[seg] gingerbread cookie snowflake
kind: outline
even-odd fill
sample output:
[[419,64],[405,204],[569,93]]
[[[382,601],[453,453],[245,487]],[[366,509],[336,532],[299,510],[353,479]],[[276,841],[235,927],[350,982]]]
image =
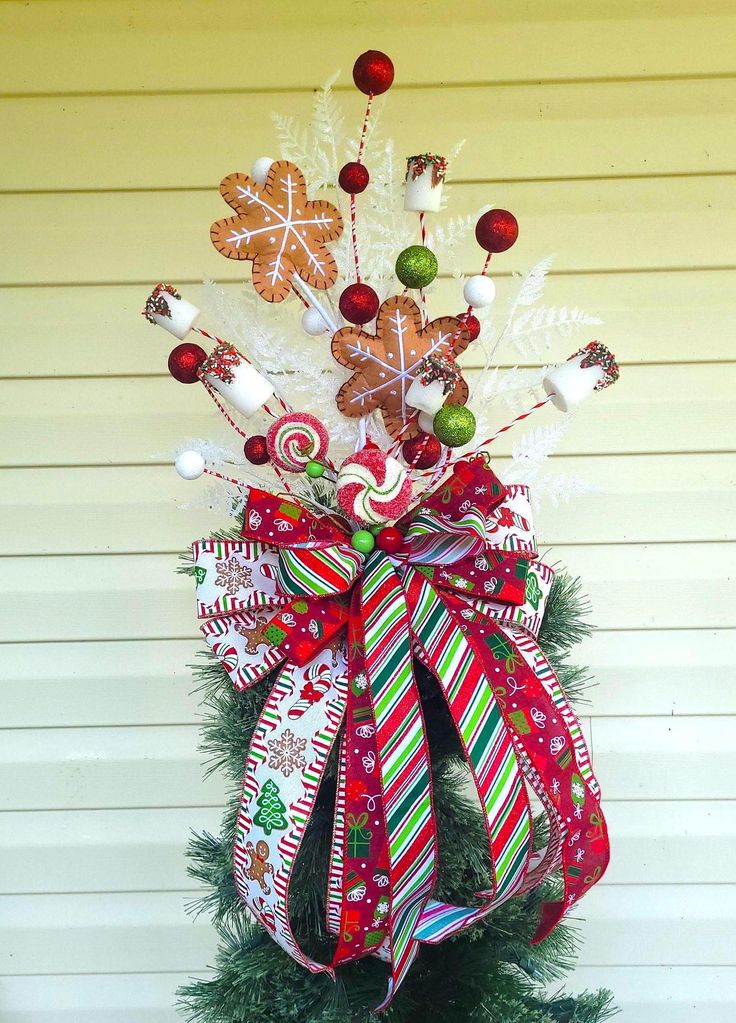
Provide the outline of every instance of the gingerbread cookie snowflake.
[[[421,432],[416,420],[404,429],[404,425],[413,412],[406,400],[406,394],[414,379],[422,373],[424,360],[431,356],[443,356],[451,361],[468,346],[470,339],[465,327],[457,318],[449,316],[436,318],[423,327],[421,312],[416,302],[408,295],[392,296],[382,303],[377,316],[375,335],[371,335],[356,327],[344,327],[335,334],[332,341],[332,355],[342,365],[355,371],[337,393],[337,406],[346,417],[359,418],[377,409],[381,409],[386,428],[393,437],[411,438]],[[459,374],[455,385],[445,398],[448,403],[465,404],[468,398],[468,386]]]
[[305,176],[296,165],[286,160],[272,162],[264,185],[260,185],[247,174],[233,173],[222,180],[220,187],[221,194],[237,215],[215,222],[211,228],[211,239],[218,251],[228,258],[253,261],[252,281],[257,292],[269,302],[281,302],[290,294],[294,273],[310,286],[323,290],[334,285],[338,274],[337,265],[326,244],[339,238],[344,227],[338,208],[324,200],[308,200]]

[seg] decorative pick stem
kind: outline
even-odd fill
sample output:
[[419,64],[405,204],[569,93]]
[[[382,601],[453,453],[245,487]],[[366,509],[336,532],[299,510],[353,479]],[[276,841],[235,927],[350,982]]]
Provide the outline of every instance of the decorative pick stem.
[[318,300],[309,286],[300,278],[296,274],[292,274],[292,282],[296,291],[307,301],[309,305],[317,311],[330,332],[334,334],[339,329],[336,322],[329,312]]

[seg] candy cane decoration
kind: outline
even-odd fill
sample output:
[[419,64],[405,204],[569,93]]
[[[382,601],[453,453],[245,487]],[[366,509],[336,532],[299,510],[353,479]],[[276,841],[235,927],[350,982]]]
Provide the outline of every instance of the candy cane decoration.
[[324,663],[308,668],[306,675],[306,683],[300,690],[298,700],[288,709],[288,717],[292,720],[299,720],[310,707],[321,700],[331,687],[331,674],[329,668]]

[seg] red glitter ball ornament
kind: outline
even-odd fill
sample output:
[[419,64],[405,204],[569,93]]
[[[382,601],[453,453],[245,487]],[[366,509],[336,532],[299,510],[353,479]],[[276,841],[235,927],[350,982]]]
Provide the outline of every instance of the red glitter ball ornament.
[[500,209],[494,209],[483,214],[478,220],[475,231],[476,239],[481,247],[491,253],[499,253],[507,250],[515,243],[518,237],[518,223],[513,214],[506,210]]
[[370,286],[360,283],[354,283],[345,288],[340,297],[339,304],[340,312],[347,321],[354,324],[362,325],[374,319],[379,307],[379,299],[377,294]]
[[436,465],[441,455],[442,445],[436,436],[421,432],[418,436],[406,440],[402,446],[402,454],[408,465],[418,469],[428,469]]
[[356,162],[349,162],[342,167],[339,173],[338,181],[340,186],[346,193],[353,194],[358,194],[363,192],[369,183],[370,178],[368,170],[363,164]]
[[267,448],[267,438],[262,435],[254,435],[246,439],[244,446],[244,453],[247,460],[251,463],[257,465],[261,465],[266,464],[269,460],[269,454]]
[[353,68],[353,79],[358,89],[365,94],[379,95],[387,91],[392,84],[394,77],[394,67],[392,61],[385,53],[375,50],[368,50],[358,57]]
[[386,553],[391,554],[395,554],[402,548],[404,539],[400,529],[393,527],[385,527],[380,530],[376,536],[376,547]]
[[185,342],[173,348],[168,359],[168,369],[171,375],[180,383],[189,384],[197,382],[199,368],[207,358],[205,350],[195,343]]
[[481,330],[481,324],[477,317],[471,314],[466,314],[464,313],[458,317],[464,325],[469,336],[471,342],[477,339]]

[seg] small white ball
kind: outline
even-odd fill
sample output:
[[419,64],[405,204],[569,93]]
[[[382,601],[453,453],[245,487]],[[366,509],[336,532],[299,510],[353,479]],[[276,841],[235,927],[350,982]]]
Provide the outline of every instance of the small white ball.
[[260,185],[265,184],[270,167],[274,161],[271,157],[258,157],[255,161],[251,169],[250,177]]
[[180,477],[186,480],[193,480],[198,478],[203,474],[205,467],[205,460],[199,452],[192,450],[187,450],[178,455],[175,461],[175,468]]
[[301,321],[304,331],[311,336],[317,336],[326,332],[328,329],[319,311],[311,307],[305,309]]
[[418,425],[423,432],[430,434],[434,434],[434,429],[433,425],[434,421],[434,413],[420,412],[418,418]]
[[474,308],[480,308],[488,306],[492,303],[495,297],[495,284],[491,279],[484,275],[474,275],[467,280],[464,286],[463,295],[468,305]]

